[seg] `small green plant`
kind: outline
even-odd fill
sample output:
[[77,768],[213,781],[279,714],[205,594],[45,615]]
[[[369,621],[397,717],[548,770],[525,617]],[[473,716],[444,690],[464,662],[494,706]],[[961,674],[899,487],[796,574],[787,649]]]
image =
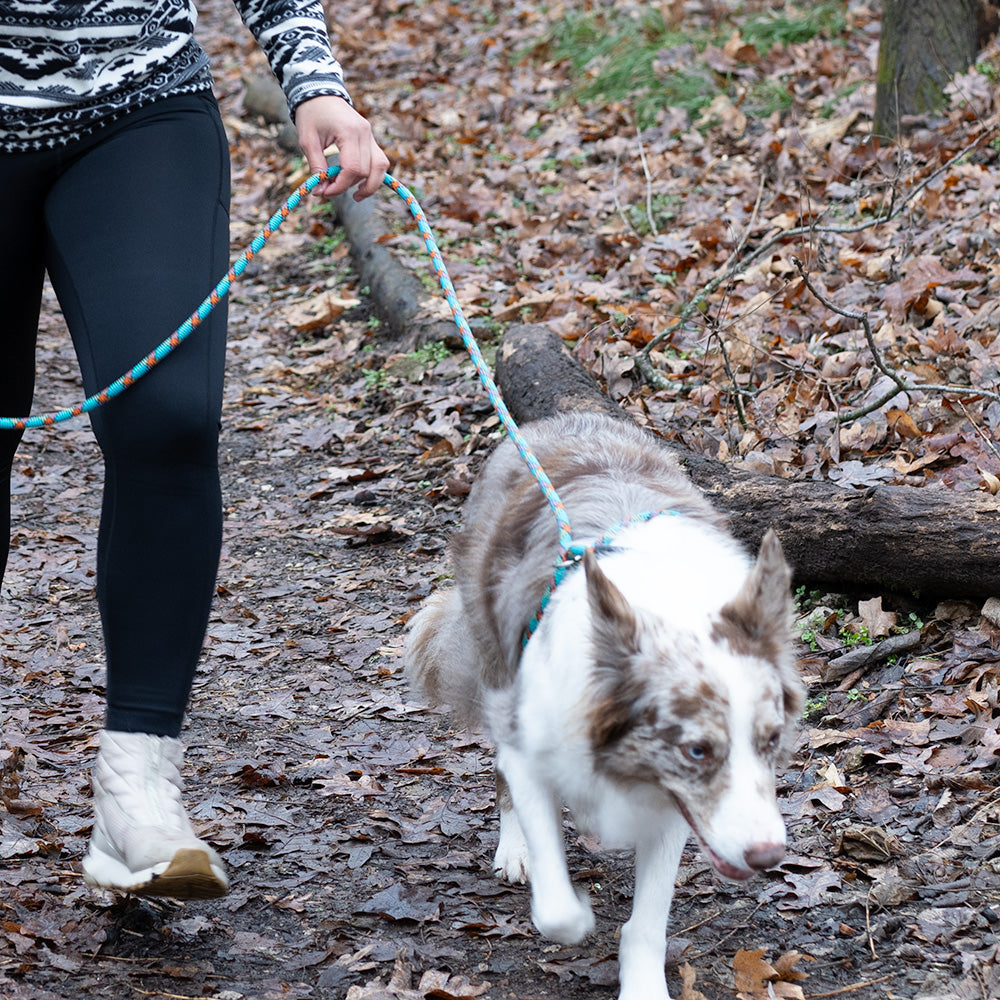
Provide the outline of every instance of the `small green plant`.
[[814,697],[806,700],[803,710],[803,718],[808,719],[820,716],[825,712],[828,704],[828,694],[825,692],[821,692]]
[[328,257],[344,240],[343,232],[340,231],[318,238],[315,242],[309,245],[308,252],[311,257]]
[[413,351],[410,356],[422,364],[429,366],[433,366],[446,359],[451,356],[451,352],[443,341],[432,341]]
[[375,391],[384,388],[388,382],[388,376],[384,369],[376,369],[362,368],[362,373],[364,377],[364,387],[366,391]]
[[807,591],[807,588],[804,584],[795,589],[794,595],[794,599],[797,610],[800,615],[804,614],[816,607],[822,597],[822,592],[817,589]]
[[867,694],[862,690],[855,688],[851,688],[846,693],[846,699],[850,702],[855,703],[869,700]]
[[767,117],[775,112],[788,110],[793,105],[793,97],[790,87],[776,80],[764,80],[751,86],[747,95],[747,101],[753,108],[756,115]]
[[366,328],[370,331],[375,331],[379,329],[381,325],[380,319],[376,316],[373,315],[368,317],[366,324]]
[[807,645],[812,652],[818,651],[818,644],[815,630],[799,625],[799,633],[801,641]]
[[671,220],[675,219],[684,200],[680,194],[662,194],[651,197],[648,207],[646,203],[629,205],[626,213],[629,221],[638,234],[646,235],[652,232],[654,228],[658,231],[665,229]]
[[862,645],[871,645],[874,640],[870,637],[866,626],[858,623],[851,623],[841,628],[838,633],[841,640],[845,646],[852,647]]
[[792,4],[784,13],[771,12],[760,14],[747,19],[741,29],[742,37],[764,55],[776,46],[803,43],[820,34],[837,35],[845,29],[844,3],[839,0],[826,0],[826,2],[804,4],[800,14]]
[[492,316],[475,317],[471,323],[472,327],[477,337],[481,337],[484,340],[494,340],[499,338],[502,334],[504,330],[504,325]]
[[990,83],[995,86],[1000,84],[1000,66],[988,59],[982,59],[975,64],[975,69],[985,76]]

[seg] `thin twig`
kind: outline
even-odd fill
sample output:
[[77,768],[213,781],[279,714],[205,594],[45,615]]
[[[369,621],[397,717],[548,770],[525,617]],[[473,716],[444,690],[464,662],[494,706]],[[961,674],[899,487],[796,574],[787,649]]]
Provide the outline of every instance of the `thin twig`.
[[757,221],[766,185],[764,176],[762,175],[759,182],[757,196],[752,210],[750,219],[747,224],[744,230],[743,235],[737,242],[732,255],[726,266],[728,267],[731,260],[741,254],[746,243]]
[[865,918],[867,938],[871,955],[873,960],[877,960],[877,956],[872,935],[870,912],[870,899],[866,897],[865,904]]
[[725,343],[718,329],[713,327],[712,337],[717,341],[726,373],[732,387],[734,401],[740,426],[746,431],[748,425],[742,399],[744,395],[751,396],[753,393],[739,386],[736,375],[732,368]]
[[713,941],[710,947],[689,956],[689,960],[693,962],[700,958],[710,954],[717,954],[722,945],[729,939],[738,933],[745,930],[752,925],[750,922],[755,915],[765,904],[763,900],[756,905],[747,918]]
[[659,235],[654,219],[652,205],[652,183],[650,174],[641,137],[641,130],[637,128],[636,134],[639,150],[640,159],[645,179],[646,211],[651,234],[655,237]]
[[615,208],[627,229],[634,229],[627,217],[618,196],[619,159],[616,154],[613,168],[612,189],[613,197]]
[[794,255],[791,260],[806,287],[821,304],[837,314],[861,323],[864,329],[866,341],[873,356],[873,360],[877,368],[894,382],[899,391],[908,391],[910,387],[898,374],[885,363],[875,342],[869,318],[866,312],[847,309],[836,304],[819,292],[811,281],[802,261]]
[[819,1000],[830,997],[837,996],[863,989],[877,984],[893,978],[895,974],[888,974],[875,979],[846,986],[834,990],[821,993],[814,993],[806,994],[806,1000]]
[[148,991],[132,984],[131,989],[135,992],[143,996],[168,998],[168,1000],[204,1000],[204,994],[197,996],[174,993],[156,990],[157,991]]
[[1000,459],[1000,453],[995,444],[971,415],[963,403],[958,401],[965,415],[976,431],[982,439],[987,448],[993,453],[996,458]]
[[689,934],[694,930],[715,919],[721,915],[723,911],[719,910],[702,919],[675,932],[679,936],[683,936]]

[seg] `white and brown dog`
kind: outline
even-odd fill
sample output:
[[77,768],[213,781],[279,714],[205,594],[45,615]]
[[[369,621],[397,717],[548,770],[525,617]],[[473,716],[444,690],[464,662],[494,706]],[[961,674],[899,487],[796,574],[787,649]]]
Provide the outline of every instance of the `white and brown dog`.
[[595,925],[589,902],[570,884],[561,829],[561,805],[568,805],[578,825],[611,846],[635,847],[636,881],[632,914],[621,930],[619,1000],[669,1000],[664,972],[667,919],[681,852],[692,831],[717,873],[739,881],[782,860],[786,832],[775,798],[775,770],[802,707],[803,691],[790,649],[790,573],[775,533],[768,532],[755,563],[746,556],[667,450],[630,423],[594,414],[577,414],[530,424],[523,432],[570,513],[581,568],[560,571],[561,583],[547,596],[559,547],[556,519],[513,445],[505,441],[490,458],[470,495],[451,555],[457,585],[434,594],[413,620],[407,648],[407,673],[433,703],[446,704],[463,724],[484,728],[495,742],[500,832],[494,867],[499,878],[532,884],[532,919],[542,935],[564,944],[580,941]]

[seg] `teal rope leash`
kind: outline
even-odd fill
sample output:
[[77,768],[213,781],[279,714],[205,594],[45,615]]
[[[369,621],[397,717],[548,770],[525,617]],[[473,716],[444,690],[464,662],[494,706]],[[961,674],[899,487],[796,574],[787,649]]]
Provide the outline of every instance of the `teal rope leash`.
[[[18,418],[0,417],[0,430],[20,430],[52,425],[92,411],[119,395],[145,375],[189,337],[228,293],[232,284],[244,271],[248,263],[263,247],[305,196],[323,180],[337,175],[341,167],[333,166],[311,176],[292,193],[259,232],[221,280],[190,316],[149,354],[108,386],[73,407],[38,415]],[[541,489],[556,518],[561,552],[566,552],[572,544],[572,535],[568,516],[557,492],[511,416],[491,375],[457,299],[453,286],[427,220],[414,195],[387,173],[382,182],[404,200],[417,225],[463,341],[482,384],[504,428]]]
[[452,312],[454,320],[481,382],[500,421],[538,484],[555,516],[558,525],[560,551],[565,551],[572,545],[572,534],[569,519],[560,497],[510,414],[492,377],[458,301],[452,284],[428,223],[415,197],[400,183],[387,175],[385,183],[404,200],[417,225],[431,259],[433,267]]

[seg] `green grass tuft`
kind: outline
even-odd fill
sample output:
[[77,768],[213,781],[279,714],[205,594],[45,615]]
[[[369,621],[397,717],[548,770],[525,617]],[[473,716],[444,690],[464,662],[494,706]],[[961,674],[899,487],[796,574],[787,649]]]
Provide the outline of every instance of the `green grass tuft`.
[[[735,96],[736,82],[713,71],[700,57],[707,44],[722,47],[735,29],[764,56],[776,46],[805,42],[821,34],[835,36],[846,28],[845,0],[826,0],[813,4],[786,4],[781,10],[742,18],[736,15],[717,21],[709,29],[692,29],[667,23],[660,8],[610,5],[606,8],[566,12],[550,29],[547,49],[558,59],[570,62],[576,82],[575,95],[578,100],[628,103],[635,112],[639,127],[651,126],[664,107],[684,109],[693,119],[720,94]],[[754,83],[742,97],[741,107],[745,113],[760,116],[788,108],[792,103],[791,91],[772,79]]]

